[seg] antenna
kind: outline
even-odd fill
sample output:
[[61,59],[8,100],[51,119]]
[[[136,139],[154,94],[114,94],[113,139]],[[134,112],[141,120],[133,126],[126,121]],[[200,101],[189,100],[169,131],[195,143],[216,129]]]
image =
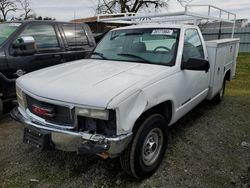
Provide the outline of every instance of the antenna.
[[[76,36],[76,21],[75,23],[75,27],[74,28],[75,30],[74,34],[75,44],[77,43]],[[74,20],[76,20],[76,11],[74,9]]]

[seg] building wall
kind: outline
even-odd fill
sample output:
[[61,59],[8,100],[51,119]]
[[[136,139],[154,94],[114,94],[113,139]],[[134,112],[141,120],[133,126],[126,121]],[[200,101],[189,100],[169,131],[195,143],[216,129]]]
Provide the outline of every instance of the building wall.
[[[250,53],[250,27],[246,27],[248,28],[237,28],[235,31],[234,39],[235,38],[240,38],[240,47],[239,52],[246,52]],[[219,29],[209,29],[205,28],[207,29],[201,29],[203,36],[206,41],[209,40],[214,40],[219,38]],[[232,29],[222,29],[221,32],[221,39],[226,38],[231,38]]]

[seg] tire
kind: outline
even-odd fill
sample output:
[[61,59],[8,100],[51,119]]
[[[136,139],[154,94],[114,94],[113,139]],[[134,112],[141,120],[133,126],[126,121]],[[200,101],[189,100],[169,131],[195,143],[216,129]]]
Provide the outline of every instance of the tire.
[[212,99],[212,103],[214,104],[218,104],[223,100],[225,91],[226,84],[226,80],[224,78],[222,88],[221,89],[217,95]]
[[133,140],[125,150],[120,157],[120,161],[121,165],[125,172],[134,177],[138,179],[143,179],[148,177],[152,175],[157,169],[161,163],[163,159],[168,143],[168,134],[167,129],[168,125],[165,119],[162,115],[158,114],[153,114],[143,121],[139,129],[135,133]]
[[3,103],[1,98],[0,101],[0,118],[3,114]]

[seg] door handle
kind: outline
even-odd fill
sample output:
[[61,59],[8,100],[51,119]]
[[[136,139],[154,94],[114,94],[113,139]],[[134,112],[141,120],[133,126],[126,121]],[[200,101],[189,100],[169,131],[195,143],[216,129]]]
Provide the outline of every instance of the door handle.
[[61,55],[59,54],[55,54],[54,57],[57,58],[61,57]]
[[60,58],[61,63],[67,62],[64,60],[66,59],[64,59],[62,54],[55,54],[54,57],[56,58]]
[[220,72],[220,67],[218,67],[217,72],[218,75]]
[[19,69],[14,73],[13,74],[14,76],[18,76],[19,77],[25,74],[26,72],[21,69]]

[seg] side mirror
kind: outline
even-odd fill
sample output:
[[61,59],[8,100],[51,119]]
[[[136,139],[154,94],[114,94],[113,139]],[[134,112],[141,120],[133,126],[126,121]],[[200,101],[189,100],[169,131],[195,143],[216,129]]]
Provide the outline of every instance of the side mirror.
[[189,58],[187,62],[182,62],[181,67],[182,70],[187,70],[202,71],[208,72],[208,71],[210,67],[210,65],[208,61],[203,59],[191,58]]
[[36,42],[35,44],[35,39],[31,36],[24,36],[26,37],[22,37],[17,40],[17,43],[14,43],[13,46],[14,50],[15,48],[14,55],[18,55],[22,56],[31,55],[35,54],[37,51]]

